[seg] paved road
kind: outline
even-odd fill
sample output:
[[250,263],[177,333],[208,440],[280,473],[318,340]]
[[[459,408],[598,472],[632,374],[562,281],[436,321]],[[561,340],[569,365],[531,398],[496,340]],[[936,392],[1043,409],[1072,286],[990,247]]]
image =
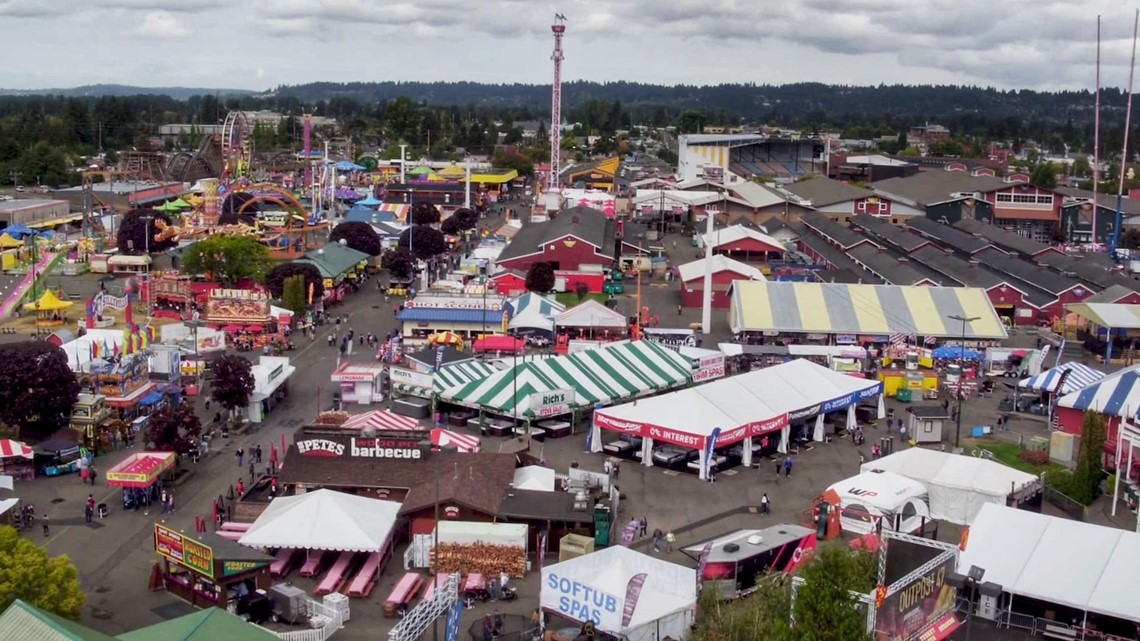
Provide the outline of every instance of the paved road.
[[[152,541],[153,524],[160,521],[191,532],[195,515],[209,515],[211,500],[228,489],[244,471],[233,459],[234,449],[277,441],[311,418],[331,396],[329,375],[336,365],[336,350],[326,346],[325,334],[337,328],[327,325],[313,343],[302,342],[291,356],[298,369],[289,383],[290,396],[258,429],[224,442],[195,467],[193,477],[176,490],[178,509],[174,514],[122,512],[118,490],[82,485],[77,476],[38,480],[20,488],[20,494],[51,516],[53,528],[46,542],[52,554],[68,554],[75,562],[89,597],[88,623],[113,635],[186,612],[172,596],[147,590],[150,567],[156,561]],[[796,523],[813,498],[831,483],[858,472],[858,450],[847,441],[816,446],[797,457],[794,478],[775,481],[767,464],[757,470],[741,469],[720,474],[714,484],[702,482],[692,476],[626,464],[621,475],[625,517],[647,515],[651,528],[676,531],[679,547],[740,527],[782,522]],[[400,574],[401,548],[370,600],[353,600],[352,620],[336,639],[377,639],[393,622],[382,618],[380,603]],[[367,286],[331,312],[349,315],[348,325],[358,332],[384,334],[395,326],[391,312],[374,287]],[[678,319],[671,318],[679,296],[675,283],[645,282],[642,301],[662,317],[662,325],[683,326],[698,319],[699,310],[688,310]],[[577,460],[587,469],[602,470],[602,457],[585,453],[583,436],[545,443],[544,456],[561,471]],[[538,573],[520,582],[521,600],[501,607],[505,613],[527,614],[537,605]],[[110,518],[87,527],[82,521],[82,503],[91,490],[97,500],[112,505]],[[992,420],[996,400],[967,404],[966,424]],[[749,513],[745,508],[757,505],[763,492],[769,494],[774,514],[764,517]],[[714,314],[714,341],[728,336],[724,314]],[[464,614],[464,627],[492,608],[486,604]],[[632,293],[621,300],[619,307],[631,314],[637,305]],[[128,452],[97,461],[104,470]],[[1039,431],[1041,426],[1014,424],[1014,430]],[[368,355],[357,353],[350,358],[367,361]],[[688,563],[677,551],[669,557]],[[39,530],[28,534],[42,541]],[[301,579],[301,587],[313,587]]]

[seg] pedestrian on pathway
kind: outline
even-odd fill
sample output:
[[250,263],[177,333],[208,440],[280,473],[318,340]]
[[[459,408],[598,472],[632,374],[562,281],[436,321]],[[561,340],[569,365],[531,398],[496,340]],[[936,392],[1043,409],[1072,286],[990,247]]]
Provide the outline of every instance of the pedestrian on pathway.
[[256,473],[255,463],[254,458],[252,450],[250,460],[248,464],[248,470],[250,478],[250,482],[253,483]]
[[770,514],[770,503],[768,495],[764,493],[761,499],[760,511],[762,515],[766,515]]
[[775,466],[776,480],[778,481],[783,467],[783,463],[777,458],[775,462]]
[[48,515],[44,514],[42,518],[42,525],[44,536],[45,538],[49,537],[49,532],[50,528],[49,523],[50,523]]
[[240,467],[242,466],[245,452],[243,448],[238,448],[235,452],[235,458],[236,456],[238,466]]
[[95,500],[93,495],[89,494],[84,507],[84,513],[85,523],[90,524],[92,523],[95,509]]
[[682,304],[679,303],[677,306],[677,313],[678,315],[682,315],[683,308]]
[[257,463],[262,463],[263,450],[259,443],[254,450]]
[[165,514],[169,511],[169,499],[167,491],[163,490],[161,494],[162,513]]
[[644,537],[647,533],[647,517],[643,515],[639,521],[639,537]]
[[665,537],[666,547],[666,553],[673,553],[673,544],[675,541],[675,535],[671,530],[666,533]]
[[603,463],[603,467],[604,473],[608,476],[612,475],[613,468],[613,464],[610,460],[606,459]]
[[653,543],[654,552],[659,552],[663,542],[664,535],[662,531],[658,528],[653,531],[652,539]]
[[620,468],[620,464],[615,461],[612,465],[612,476],[613,480],[617,480],[619,478]]
[[784,464],[784,469],[786,477],[790,478],[792,471],[793,466],[793,462],[790,455],[785,458]]
[[89,469],[89,476],[92,487],[96,484],[97,472],[95,467],[91,466]]

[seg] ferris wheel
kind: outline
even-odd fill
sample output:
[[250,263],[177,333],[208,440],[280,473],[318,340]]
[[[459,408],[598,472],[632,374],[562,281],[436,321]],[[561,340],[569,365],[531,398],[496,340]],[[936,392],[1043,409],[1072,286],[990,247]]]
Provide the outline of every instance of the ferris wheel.
[[225,164],[224,177],[235,178],[248,174],[253,152],[252,131],[244,111],[231,111],[227,115],[222,128],[221,139],[222,151]]

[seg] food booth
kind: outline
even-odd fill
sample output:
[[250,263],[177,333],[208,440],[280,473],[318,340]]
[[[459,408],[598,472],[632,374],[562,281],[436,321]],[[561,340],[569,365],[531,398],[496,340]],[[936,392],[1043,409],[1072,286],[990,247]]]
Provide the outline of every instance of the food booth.
[[114,449],[112,442],[112,430],[116,429],[117,420],[114,411],[106,405],[106,399],[103,395],[80,393],[73,407],[69,421],[69,426],[80,438],[84,446],[97,455]]
[[132,454],[105,473],[106,484],[110,487],[145,489],[155,484],[163,474],[174,467],[177,455],[173,452],[166,452],[152,451]]
[[35,476],[34,453],[32,448],[21,442],[9,439],[0,439],[0,475],[9,475],[15,480],[32,480]]
[[165,590],[196,607],[227,607],[228,603],[258,590],[271,588],[270,564],[276,559],[271,556],[211,533],[195,533],[192,537],[161,524],[155,524],[154,537],[155,550],[161,558],[161,563],[155,565],[151,588]]
[[331,378],[332,382],[338,385],[342,402],[366,405],[383,401],[385,397],[383,390],[383,373],[386,367],[383,363],[366,363],[344,362],[333,372]]

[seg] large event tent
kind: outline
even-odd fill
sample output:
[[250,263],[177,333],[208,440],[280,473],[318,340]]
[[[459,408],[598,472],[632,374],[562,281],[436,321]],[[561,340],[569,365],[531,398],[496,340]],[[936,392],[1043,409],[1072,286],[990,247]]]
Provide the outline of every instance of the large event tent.
[[671,350],[649,341],[619,341],[598,348],[542,360],[523,362],[480,379],[442,390],[438,395],[440,401],[481,409],[494,414],[511,415],[523,418],[538,418],[537,407],[532,407],[532,395],[561,390],[573,390],[573,398],[565,404],[574,409],[612,403],[678,387],[691,381],[692,367],[690,360]]
[[282,548],[360,552],[379,552],[389,545],[401,503],[322,489],[299,495],[277,497],[238,540],[243,545],[258,548]]
[[933,518],[963,525],[972,523],[985,504],[1006,505],[1010,496],[1022,501],[1040,492],[1041,486],[1038,477],[991,460],[915,447],[899,451],[886,457],[865,463],[861,467],[862,472],[881,471],[891,472],[918,481],[926,487],[929,498],[930,513]]
[[[1105,373],[1078,362],[1067,362],[1020,381],[1019,388],[1059,395],[1069,394],[1093,384],[1105,377]],[[1061,389],[1056,388],[1065,372],[1069,372]]]
[[472,360],[442,367],[434,372],[433,383],[434,391],[438,393],[445,389],[465,384],[474,381],[481,380],[501,370],[496,367],[484,361]]
[[697,595],[695,570],[621,546],[612,546],[605,549],[541,568],[540,607],[544,610],[577,623],[594,622],[598,630],[631,641],[653,641],[666,638],[685,639],[694,617]]
[[714,429],[720,428],[714,447],[721,447],[745,440],[744,464],[751,465],[752,438],[780,431],[780,451],[786,451],[789,434],[789,418],[816,417],[814,440],[823,440],[823,417],[828,413],[848,409],[848,425],[854,424],[854,408],[860,401],[879,396],[881,413],[882,383],[839,373],[804,359],[797,359],[782,364],[648,399],[595,411],[591,439],[591,450],[602,452],[601,428],[642,436],[642,462],[652,466],[652,449],[657,441],[700,450],[701,476],[705,475],[708,444]]
[[1087,612],[1136,621],[1140,619],[1140,573],[1135,571],[1140,564],[1140,534],[1132,532],[990,504],[984,506],[971,526],[967,544],[958,561],[958,572],[965,573],[972,565],[985,569],[984,581],[996,583],[1013,596],[1010,609],[1016,611],[1019,596],[1070,607]]
[[554,317],[566,310],[566,306],[553,299],[532,292],[528,292],[506,302],[505,306],[509,311],[509,318],[508,329],[515,331],[533,329],[541,330],[550,333],[554,332]]

